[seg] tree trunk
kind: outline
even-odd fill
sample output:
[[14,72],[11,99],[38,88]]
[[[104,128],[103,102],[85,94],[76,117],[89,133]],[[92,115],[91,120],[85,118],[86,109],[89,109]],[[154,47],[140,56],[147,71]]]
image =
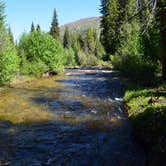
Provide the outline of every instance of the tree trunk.
[[161,48],[160,52],[161,56],[162,74],[164,80],[166,80],[166,4],[165,0],[159,0],[160,20],[160,44]]

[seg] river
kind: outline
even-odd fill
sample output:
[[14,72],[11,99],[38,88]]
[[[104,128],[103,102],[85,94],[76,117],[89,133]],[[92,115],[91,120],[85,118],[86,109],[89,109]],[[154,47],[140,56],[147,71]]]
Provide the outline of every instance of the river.
[[[22,84],[18,84],[12,88],[8,88],[0,93],[0,112],[8,113],[13,112],[20,114],[23,112],[31,110],[32,113],[39,110],[53,114],[56,118],[48,122],[36,121],[34,120],[27,125],[20,121],[20,123],[11,123],[10,121],[0,122],[0,165],[23,166],[108,166],[144,166],[144,154],[141,148],[133,141],[131,126],[123,107],[123,103],[122,99],[124,94],[125,84],[119,79],[118,72],[109,70],[86,68],[79,68],[77,69],[67,69],[64,74],[57,76],[43,78]],[[35,119],[37,115],[32,115]]]

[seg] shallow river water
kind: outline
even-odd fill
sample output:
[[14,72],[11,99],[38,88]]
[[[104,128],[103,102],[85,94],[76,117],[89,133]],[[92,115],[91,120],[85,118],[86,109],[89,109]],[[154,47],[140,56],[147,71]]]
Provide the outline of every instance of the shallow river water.
[[56,116],[55,120],[48,122],[41,122],[43,121],[34,122],[28,125],[23,123],[15,124],[8,122],[4,122],[0,124],[0,165],[23,166],[108,166],[144,166],[144,155],[140,147],[137,146],[134,141],[131,134],[131,127],[126,114],[123,110],[122,98],[124,94],[124,83],[119,80],[118,73],[113,71],[98,69],[81,69],[70,69],[66,70],[65,74],[59,76],[44,78],[27,83],[17,85],[13,88],[9,88],[0,93],[0,111],[8,112],[13,111],[18,112],[31,110],[32,112],[39,109],[43,111],[50,112]]

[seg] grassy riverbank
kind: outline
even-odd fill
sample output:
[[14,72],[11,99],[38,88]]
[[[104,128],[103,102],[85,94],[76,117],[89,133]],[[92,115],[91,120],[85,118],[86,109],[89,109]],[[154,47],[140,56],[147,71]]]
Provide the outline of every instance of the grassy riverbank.
[[124,98],[127,104],[129,116],[133,125],[135,138],[137,139],[140,144],[142,144],[146,151],[148,156],[148,161],[150,161],[151,162],[147,164],[151,166],[163,165],[163,164],[166,160],[164,156],[166,155],[166,121],[166,84],[160,84],[156,86],[152,87],[142,87],[129,83]]

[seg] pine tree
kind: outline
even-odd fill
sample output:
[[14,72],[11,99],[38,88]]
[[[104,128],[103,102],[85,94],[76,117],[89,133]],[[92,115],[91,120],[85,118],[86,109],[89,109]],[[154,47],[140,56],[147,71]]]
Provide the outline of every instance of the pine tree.
[[10,40],[13,45],[14,45],[14,39],[10,26],[8,29],[8,35]]
[[35,27],[33,22],[32,21],[31,28],[31,32],[35,32]]
[[65,31],[63,39],[63,44],[64,48],[70,48],[71,44],[69,31],[68,27],[65,27]]
[[81,49],[80,43],[78,39],[79,34],[77,33],[72,34],[70,35],[71,45],[72,49],[76,52],[80,51]]
[[37,24],[36,32],[37,30],[37,32],[41,32],[41,28],[39,24]]
[[[102,0],[101,11],[102,15],[101,26],[102,29],[101,34],[101,41],[108,55],[110,54],[114,55],[119,45],[120,40],[120,36],[119,35],[121,30],[121,26],[125,18],[124,19],[125,13],[126,0]],[[107,57],[108,59],[110,58],[108,57]]]
[[0,86],[10,81],[15,74],[18,70],[18,59],[14,45],[11,41],[11,40],[6,27],[5,25],[5,21],[4,6],[5,6],[0,0]]
[[102,0],[102,4],[101,11],[102,15],[101,28],[102,28],[101,35],[101,41],[106,50],[107,54],[114,54],[116,50],[118,41],[116,40],[118,39],[117,35],[117,31],[118,27],[116,26],[117,24],[118,11],[117,4],[117,0]]
[[105,54],[105,52],[103,47],[99,39],[99,35],[96,30],[94,30],[94,34],[92,35],[94,35],[95,47],[94,54],[97,58],[102,59],[102,58]]
[[92,54],[96,53],[95,52],[95,44],[94,33],[94,29],[90,28],[88,28],[86,34],[86,39],[87,53]]
[[5,19],[4,11],[5,5],[5,4],[0,1],[0,29],[3,25],[4,27],[5,21],[4,22]]
[[81,49],[85,51],[85,36],[84,38],[83,34],[79,33],[77,37],[77,39],[79,43]]
[[60,31],[58,23],[57,14],[56,9],[54,9],[53,19],[52,22],[50,31],[50,35],[53,36],[54,39],[60,40]]

